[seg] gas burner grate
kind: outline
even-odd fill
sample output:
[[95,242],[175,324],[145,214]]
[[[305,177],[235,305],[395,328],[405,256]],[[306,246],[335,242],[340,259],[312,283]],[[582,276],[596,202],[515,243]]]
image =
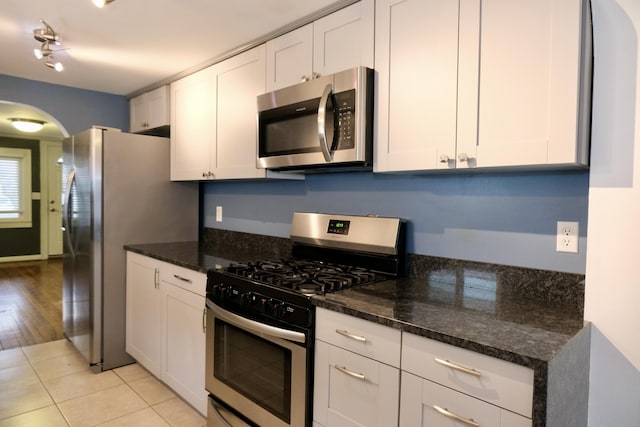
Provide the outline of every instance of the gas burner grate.
[[354,286],[375,282],[378,278],[375,272],[363,268],[308,260],[266,260],[252,262],[231,264],[225,270],[226,272],[258,282],[294,290],[308,295],[313,294],[322,294],[330,292],[334,292]]

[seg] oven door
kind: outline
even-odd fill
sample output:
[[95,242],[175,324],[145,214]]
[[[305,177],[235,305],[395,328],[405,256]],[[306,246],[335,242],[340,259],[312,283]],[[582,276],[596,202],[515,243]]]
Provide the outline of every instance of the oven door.
[[278,328],[248,319],[226,310],[207,299],[206,389],[210,394],[258,425],[278,427],[306,425],[306,412],[307,351],[305,343],[308,338],[304,333]]

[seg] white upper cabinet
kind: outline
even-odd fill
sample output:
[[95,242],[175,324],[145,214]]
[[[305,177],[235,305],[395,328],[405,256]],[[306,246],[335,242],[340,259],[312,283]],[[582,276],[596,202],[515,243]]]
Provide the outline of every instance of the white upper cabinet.
[[285,34],[277,38],[267,41],[266,45],[267,53],[267,91],[271,91],[298,83],[311,77],[312,73],[312,64],[313,24],[307,24],[307,25]]
[[414,171],[480,167],[587,165],[587,151],[590,67],[584,65],[590,46],[586,24],[586,3],[582,0],[524,0],[516,2],[505,0],[482,0],[461,0],[454,2],[443,0],[379,0],[376,5],[376,66],[378,73],[375,171]]
[[257,166],[257,126],[256,122],[257,108],[256,100],[257,95],[265,92],[265,46],[260,45],[171,84],[172,111],[171,136],[171,180],[247,179],[274,177],[301,179],[303,176],[271,173]]
[[508,0],[483,0],[481,13],[480,62],[478,125],[478,166],[530,165],[587,163],[580,143],[589,133],[580,128],[588,123],[580,111],[581,102],[588,105],[582,90],[586,82],[582,73],[583,18],[586,6],[582,0],[535,0],[513,2]]
[[166,85],[133,98],[130,101],[130,131],[134,133],[139,132],[143,133],[148,130],[170,125],[170,103],[169,86]]
[[256,122],[257,110],[256,97],[265,92],[265,45],[255,48],[215,65],[213,69],[213,74],[217,91],[216,144],[217,150],[216,165],[211,169],[217,179],[251,178],[264,178],[266,174],[265,169],[257,168],[257,126]]
[[373,68],[374,40],[374,0],[363,0],[327,16],[267,42],[267,92],[299,83],[304,80],[333,73],[361,65]]
[[455,159],[456,136],[458,47],[458,2],[447,0],[377,0],[375,45],[378,76],[376,89],[377,97],[376,113],[377,117],[377,132],[374,171],[408,171],[448,167],[447,161],[440,163],[440,157]]
[[171,84],[171,158],[170,171],[171,180],[196,180],[207,179],[211,177],[211,165],[216,163],[215,137],[215,121],[216,93],[211,68],[207,68],[179,80]]

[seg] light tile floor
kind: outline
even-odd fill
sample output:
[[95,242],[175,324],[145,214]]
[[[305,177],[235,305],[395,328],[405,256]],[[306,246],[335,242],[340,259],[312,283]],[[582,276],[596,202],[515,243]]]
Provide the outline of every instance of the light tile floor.
[[91,371],[75,348],[66,339],[42,344],[0,351],[0,427],[35,427],[134,426],[138,427],[153,426],[199,427],[206,426],[206,419],[142,367],[135,364],[96,374]]

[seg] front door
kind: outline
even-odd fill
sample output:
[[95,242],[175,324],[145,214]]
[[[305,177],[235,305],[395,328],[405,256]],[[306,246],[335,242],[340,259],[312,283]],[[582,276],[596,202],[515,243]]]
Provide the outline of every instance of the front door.
[[62,192],[62,162],[60,161],[62,157],[62,143],[49,143],[47,146],[47,192],[48,196],[47,205],[48,237],[48,255],[62,255],[62,210],[61,206]]

